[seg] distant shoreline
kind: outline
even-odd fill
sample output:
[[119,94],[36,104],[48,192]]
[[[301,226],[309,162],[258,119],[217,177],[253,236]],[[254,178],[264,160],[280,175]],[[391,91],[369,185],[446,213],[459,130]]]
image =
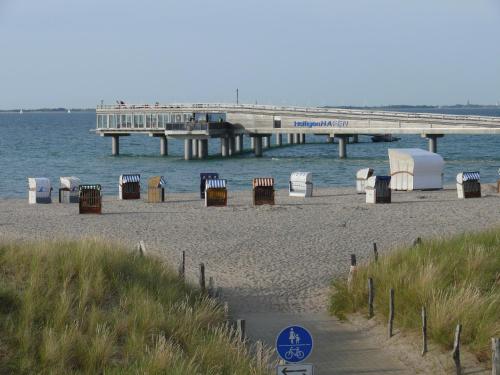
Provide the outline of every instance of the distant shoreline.
[[[498,104],[481,105],[471,104],[465,105],[461,104],[449,105],[408,105],[403,104],[399,105],[368,106],[333,106],[329,105],[323,106],[319,106],[316,108],[335,109],[375,110],[392,110],[405,109],[403,110],[414,109],[416,110],[421,109],[500,109],[500,105]],[[27,109],[22,108],[23,113],[65,113],[69,110],[72,112],[95,112],[95,108],[49,108]],[[16,109],[0,109],[0,113],[20,113],[21,108]]]
[[[31,109],[26,109],[22,108],[23,113],[68,113],[68,108],[56,108],[52,109],[53,108]],[[85,109],[73,108],[69,108],[70,112],[95,112],[95,109],[91,108]],[[0,110],[0,113],[18,113],[22,110],[20,109],[10,109],[6,110]]]

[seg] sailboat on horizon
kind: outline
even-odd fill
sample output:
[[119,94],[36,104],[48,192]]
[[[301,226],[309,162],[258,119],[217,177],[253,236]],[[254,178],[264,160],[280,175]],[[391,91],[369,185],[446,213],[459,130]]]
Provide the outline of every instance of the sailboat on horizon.
[[22,114],[23,114],[23,109],[20,109],[19,113]]

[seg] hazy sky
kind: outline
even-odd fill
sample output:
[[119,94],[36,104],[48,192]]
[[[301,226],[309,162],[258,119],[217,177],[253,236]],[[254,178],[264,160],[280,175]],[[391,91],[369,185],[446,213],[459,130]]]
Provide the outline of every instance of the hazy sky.
[[500,98],[500,0],[247,0],[178,0],[119,0],[0,0],[0,108],[57,106],[70,107],[94,107],[102,99],[107,103],[120,99],[131,103],[148,102],[231,102],[235,100],[235,89],[240,88],[240,102],[305,105],[454,104],[469,101],[476,103],[496,103]]

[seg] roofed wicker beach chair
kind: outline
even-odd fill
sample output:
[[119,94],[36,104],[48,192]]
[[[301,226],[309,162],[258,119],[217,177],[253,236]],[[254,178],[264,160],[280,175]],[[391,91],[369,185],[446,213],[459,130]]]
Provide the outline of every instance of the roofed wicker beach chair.
[[213,179],[219,179],[219,174],[214,172],[202,172],[204,173],[200,173],[200,199],[205,199],[205,188],[206,180]]
[[124,174],[120,175],[119,182],[119,199],[127,200],[140,199],[140,174]]
[[302,197],[311,197],[313,192],[312,173],[310,172],[293,172],[290,177],[289,184],[289,196]]
[[51,194],[52,190],[50,179],[42,177],[40,178],[28,178],[29,192],[29,203],[31,204],[48,203],[52,202],[51,198]]
[[79,185],[79,214],[101,214],[102,210],[102,204],[101,185],[97,184],[91,185],[88,184],[84,185]]
[[166,181],[163,176],[152,176],[148,181],[148,203],[161,203],[165,201],[165,195]]
[[391,190],[390,186],[391,176],[373,176],[368,178],[365,189],[366,193],[366,203],[391,203]]
[[224,179],[207,179],[205,187],[205,207],[215,206],[222,207],[227,206],[227,181]]
[[264,178],[253,178],[253,202],[254,206],[259,205],[266,205],[264,204],[274,205],[275,201],[274,178],[268,177]]
[[374,172],[375,171],[371,168],[365,168],[357,171],[356,176],[356,192],[359,194],[365,194],[365,189],[368,178],[372,176]]
[[457,185],[456,183],[458,197],[459,199],[476,198],[481,198],[480,172],[460,172],[456,177]]
[[59,203],[79,203],[79,190],[80,180],[76,177],[72,176],[70,177],[60,177],[59,199]]

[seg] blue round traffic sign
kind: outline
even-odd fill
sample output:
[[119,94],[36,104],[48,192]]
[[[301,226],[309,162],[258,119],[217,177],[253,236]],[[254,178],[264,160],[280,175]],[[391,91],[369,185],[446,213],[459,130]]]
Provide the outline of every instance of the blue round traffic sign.
[[300,326],[289,326],[282,330],[277,337],[276,344],[276,349],[279,356],[287,362],[295,363],[303,361],[311,354],[313,346],[313,342],[311,334],[304,328]]

